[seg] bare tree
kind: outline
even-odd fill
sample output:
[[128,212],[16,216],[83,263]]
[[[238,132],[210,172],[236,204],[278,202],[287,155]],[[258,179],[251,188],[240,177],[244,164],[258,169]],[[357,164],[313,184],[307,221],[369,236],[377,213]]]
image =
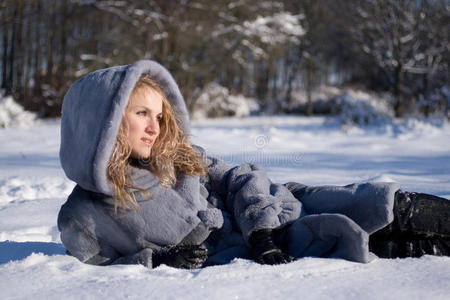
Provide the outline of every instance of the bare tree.
[[195,109],[195,100],[206,85],[213,81],[227,87],[230,91],[257,98],[263,108],[276,113],[291,101],[291,95],[295,89],[304,88],[308,95],[307,115],[313,114],[311,94],[317,85],[327,81],[331,69],[342,78],[340,82],[364,79],[366,85],[372,88],[385,78],[390,80],[387,85],[394,93],[397,99],[396,110],[398,117],[402,114],[408,102],[404,100],[411,91],[422,94],[427,99],[427,93],[448,83],[448,34],[443,29],[448,23],[449,7],[446,0],[402,1],[361,0],[272,1],[266,0],[188,0],[178,1],[156,0],[91,1],[79,0],[0,0],[0,65],[1,87],[28,108],[40,112],[41,116],[58,116],[63,94],[75,79],[93,70],[119,64],[127,64],[139,59],[154,59],[167,66],[180,86],[190,109]]
[[423,16],[422,5],[421,1],[395,0],[373,0],[371,1],[356,1],[357,9],[355,18],[356,22],[351,30],[356,41],[363,52],[370,56],[375,65],[385,71],[389,76],[392,81],[394,95],[396,100],[395,105],[395,112],[397,117],[401,117],[405,110],[405,74],[410,73],[422,73],[426,70],[421,67],[424,56],[423,49],[428,47],[428,41],[421,39],[421,32],[420,27],[422,26]]

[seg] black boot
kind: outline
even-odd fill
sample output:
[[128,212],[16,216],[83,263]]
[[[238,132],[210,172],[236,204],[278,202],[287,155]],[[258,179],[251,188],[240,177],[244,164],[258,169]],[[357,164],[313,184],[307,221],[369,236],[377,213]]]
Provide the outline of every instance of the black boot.
[[395,195],[394,210],[394,214],[397,219],[399,229],[403,232],[408,232],[414,235],[432,238],[450,238],[450,200],[432,195],[420,193],[412,193],[397,191]]
[[384,228],[369,236],[369,249],[380,257],[388,258],[399,257],[418,257],[425,254],[450,256],[450,200],[427,194],[397,191],[395,195],[394,204],[394,221]]

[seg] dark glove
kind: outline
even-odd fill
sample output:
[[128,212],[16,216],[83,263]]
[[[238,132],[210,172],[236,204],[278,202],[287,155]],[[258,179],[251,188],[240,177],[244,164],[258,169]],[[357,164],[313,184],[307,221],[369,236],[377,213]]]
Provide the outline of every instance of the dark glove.
[[269,264],[271,265],[287,263],[293,261],[293,257],[285,253],[274,244],[272,233],[272,230],[268,229],[261,230],[255,231],[250,235],[249,241],[251,248],[251,255],[255,261],[261,264]]
[[206,247],[202,245],[181,245],[163,249],[153,254],[153,268],[163,264],[177,268],[191,269],[200,268],[208,258],[208,251]]

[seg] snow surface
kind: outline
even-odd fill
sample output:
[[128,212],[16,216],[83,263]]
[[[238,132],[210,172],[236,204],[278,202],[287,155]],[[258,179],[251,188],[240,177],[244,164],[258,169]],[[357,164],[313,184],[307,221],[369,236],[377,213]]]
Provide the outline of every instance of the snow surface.
[[12,126],[26,127],[30,126],[34,122],[36,118],[35,114],[24,110],[22,106],[15,102],[12,96],[3,97],[3,92],[4,91],[0,90],[0,128],[4,128]]
[[[450,299],[450,258],[429,256],[405,259],[377,259],[367,265],[335,259],[303,258],[287,265],[264,266],[245,260],[238,259],[227,265],[210,267],[198,270],[182,270],[161,266],[153,270],[140,266],[117,266],[99,267],[84,264],[65,254],[56,225],[57,212],[75,184],[65,178],[58,159],[59,137],[59,120],[35,122],[29,129],[17,127],[0,129],[0,299],[125,299],[316,299]],[[294,117],[255,117],[243,119],[204,120],[194,124],[192,140],[213,154],[235,164],[247,161],[263,165],[272,179],[277,182],[297,181],[310,185],[334,184],[340,185],[364,181],[399,181],[405,190],[426,192],[450,198],[450,123],[434,124],[410,120],[363,128],[340,127],[335,119]]]
[[240,118],[249,116],[252,111],[259,111],[259,106],[255,99],[246,97],[241,94],[230,94],[230,91],[226,88],[214,82],[210,82],[205,87],[195,102],[195,110],[191,116],[195,120],[202,120],[202,119],[232,116]]

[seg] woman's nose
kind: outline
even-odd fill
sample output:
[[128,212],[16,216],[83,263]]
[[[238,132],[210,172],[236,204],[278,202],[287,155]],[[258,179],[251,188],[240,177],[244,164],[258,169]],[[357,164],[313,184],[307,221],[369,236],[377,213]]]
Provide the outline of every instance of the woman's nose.
[[149,121],[145,129],[146,132],[150,134],[157,134],[159,131],[159,122],[155,120],[149,120]]

